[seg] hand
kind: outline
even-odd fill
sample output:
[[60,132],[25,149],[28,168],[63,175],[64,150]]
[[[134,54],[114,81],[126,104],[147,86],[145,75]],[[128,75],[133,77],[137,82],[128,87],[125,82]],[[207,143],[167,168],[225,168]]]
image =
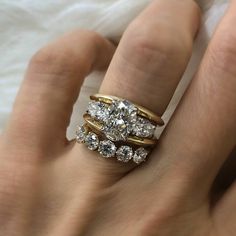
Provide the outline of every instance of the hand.
[[135,102],[161,115],[165,110],[187,65],[191,54],[193,41],[200,21],[200,13],[196,4],[190,0],[156,0],[131,23],[124,34],[117,49],[108,41],[95,33],[81,30],[73,32],[43,48],[32,58],[7,127],[0,140],[0,236],[71,236],[84,235],[171,236],[234,236],[236,229],[236,186],[232,185],[223,191],[218,192],[217,177],[221,168],[236,144],[236,66],[236,28],[236,2],[232,0],[228,11],[216,31],[199,69],[182,101],[162,136],[158,145],[146,163],[135,168],[133,164],[124,164],[111,160],[104,160],[95,152],[88,151],[84,146],[66,140],[66,129],[69,123],[73,105],[77,98],[84,79],[93,69],[105,69],[110,65],[100,89],[101,93],[119,96]]

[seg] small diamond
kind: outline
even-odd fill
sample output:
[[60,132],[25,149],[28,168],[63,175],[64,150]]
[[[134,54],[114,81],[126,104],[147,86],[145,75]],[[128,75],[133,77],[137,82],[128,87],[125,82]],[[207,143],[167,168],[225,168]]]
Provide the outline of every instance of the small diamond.
[[155,131],[156,127],[156,126],[152,124],[149,120],[139,117],[133,127],[133,134],[139,137],[148,138],[152,138],[150,137],[154,136]]
[[88,108],[88,114],[92,115],[90,116],[100,121],[106,121],[109,117],[109,112],[108,108],[104,103],[92,101],[92,102],[89,103]]
[[133,155],[133,151],[131,147],[127,146],[122,146],[117,150],[116,155],[118,160],[122,162],[128,162],[132,159]]
[[87,145],[88,149],[92,150],[96,150],[97,149],[99,145],[99,141],[98,137],[95,133],[89,132],[85,139],[85,144]]
[[140,164],[140,163],[145,161],[148,154],[148,151],[145,149],[141,147],[142,148],[137,149],[134,154],[133,159],[133,160],[136,164]]
[[106,158],[114,157],[116,152],[116,148],[117,149],[115,145],[112,141],[108,140],[106,140],[101,142],[100,143],[99,148],[98,150],[101,155]]
[[76,141],[79,143],[83,143],[85,140],[87,133],[87,132],[84,126],[78,126],[76,132]]

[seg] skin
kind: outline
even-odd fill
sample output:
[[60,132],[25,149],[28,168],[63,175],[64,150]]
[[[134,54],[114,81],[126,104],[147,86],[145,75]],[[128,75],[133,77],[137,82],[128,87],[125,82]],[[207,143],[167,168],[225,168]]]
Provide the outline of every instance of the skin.
[[236,2],[232,0],[228,10],[215,32],[198,71],[171,120],[161,137],[158,145],[146,163],[136,168],[133,164],[122,164],[112,160],[104,160],[95,152],[88,151],[84,146],[66,140],[66,129],[69,123],[73,105],[77,98],[84,79],[93,69],[108,70],[100,89],[101,93],[120,96],[147,107],[162,116],[184,71],[191,55],[193,42],[197,32],[200,20],[200,10],[192,0],[154,0],[130,25],[125,32],[117,48],[101,36],[93,32],[77,30],[64,36],[40,50],[31,60],[7,127],[0,139],[0,235],[9,236],[65,236],[115,235],[141,236],[234,236],[236,229],[236,187],[233,181],[235,168],[232,161],[235,156],[233,150],[236,144],[236,43]]

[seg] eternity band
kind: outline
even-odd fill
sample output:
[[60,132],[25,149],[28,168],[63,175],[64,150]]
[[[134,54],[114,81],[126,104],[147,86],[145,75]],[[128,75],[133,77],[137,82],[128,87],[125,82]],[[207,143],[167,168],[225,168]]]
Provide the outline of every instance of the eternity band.
[[126,144],[119,144],[107,139],[104,139],[92,130],[86,124],[82,126],[78,126],[76,132],[76,141],[81,144],[85,144],[89,150],[94,151],[98,151],[99,154],[104,158],[108,159],[112,158],[116,158],[117,161],[125,163],[132,161],[138,165],[146,161],[146,159],[151,150],[150,148],[146,147],[142,147]]

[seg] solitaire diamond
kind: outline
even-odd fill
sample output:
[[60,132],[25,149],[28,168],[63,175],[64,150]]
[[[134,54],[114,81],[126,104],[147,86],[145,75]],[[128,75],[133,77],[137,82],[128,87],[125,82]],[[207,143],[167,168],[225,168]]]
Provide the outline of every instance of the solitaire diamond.
[[109,115],[109,111],[107,107],[104,103],[100,102],[97,102],[93,101],[89,103],[88,110],[88,114],[92,115],[90,116],[98,120],[99,121],[106,121],[108,119]]
[[112,141],[108,140],[104,140],[106,141],[101,141],[99,147],[99,149],[98,150],[101,155],[106,158],[114,157],[116,152],[116,148],[117,149],[115,145]]
[[95,133],[89,132],[85,139],[85,143],[87,146],[89,150],[95,150],[97,149],[99,145],[99,141],[98,137]]
[[139,137],[148,138],[149,138],[153,137],[155,132],[156,126],[152,124],[149,120],[139,117],[133,127],[133,134]]
[[139,164],[145,161],[148,154],[148,151],[145,149],[141,147],[142,148],[137,149],[134,154],[133,159],[133,161],[137,164]]
[[76,132],[76,141],[79,143],[83,143],[85,140],[87,133],[87,132],[84,126],[78,126]]
[[137,119],[137,109],[134,105],[129,102],[125,100],[119,101],[121,100],[114,100],[109,108],[109,117],[104,124],[103,130],[107,138],[113,141],[121,141],[121,140],[125,141],[127,138],[132,132],[133,125],[134,125]]
[[131,147],[127,146],[122,146],[117,150],[116,155],[118,160],[122,162],[126,162],[125,163],[130,161],[132,159],[133,155],[133,151]]

